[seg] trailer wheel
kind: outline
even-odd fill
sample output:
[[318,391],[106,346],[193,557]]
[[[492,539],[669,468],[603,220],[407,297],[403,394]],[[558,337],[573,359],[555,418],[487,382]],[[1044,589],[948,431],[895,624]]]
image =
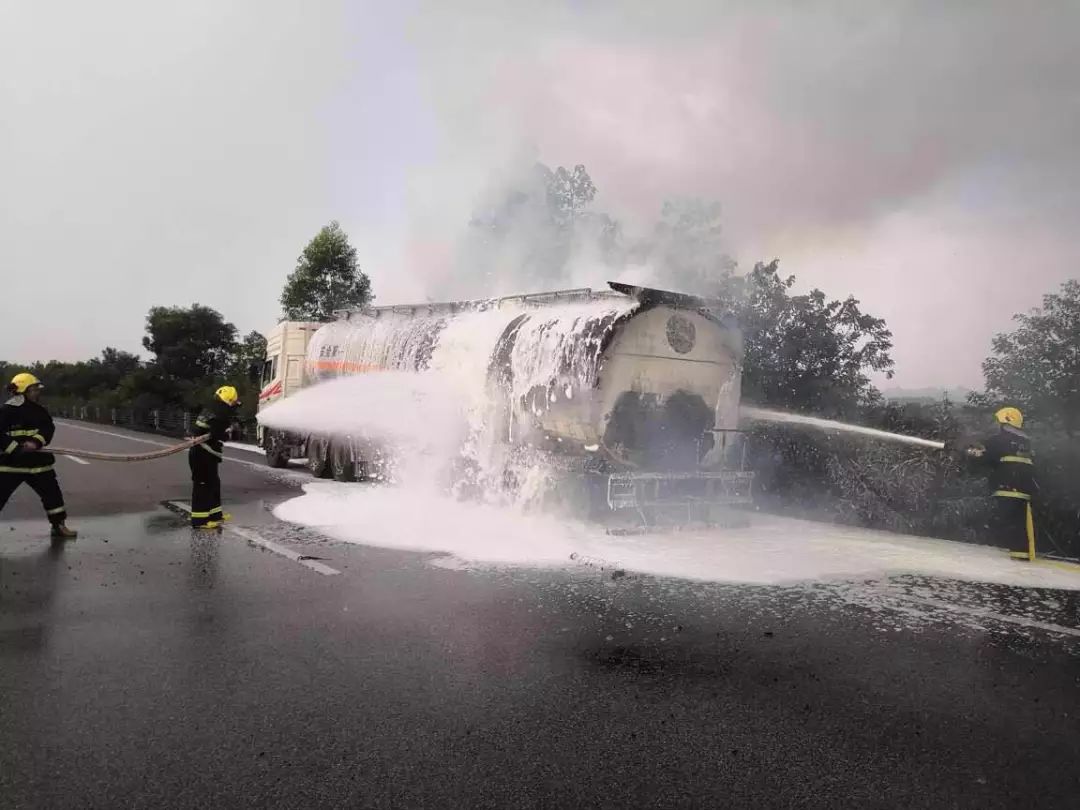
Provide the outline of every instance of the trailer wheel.
[[308,466],[313,476],[317,478],[325,479],[330,477],[329,452],[329,443],[322,438],[311,437],[308,441],[307,448]]
[[330,452],[331,465],[333,480],[341,482],[351,482],[356,480],[355,469],[349,448],[338,445],[331,447]]
[[284,436],[276,432],[268,432],[265,443],[265,449],[267,464],[272,468],[279,469],[287,467],[290,454]]

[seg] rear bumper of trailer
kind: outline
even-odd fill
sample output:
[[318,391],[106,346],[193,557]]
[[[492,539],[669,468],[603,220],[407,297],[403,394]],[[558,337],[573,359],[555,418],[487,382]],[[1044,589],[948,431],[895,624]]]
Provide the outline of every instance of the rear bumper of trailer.
[[718,471],[714,472],[623,472],[610,474],[607,481],[607,507],[613,512],[629,512],[637,515],[643,523],[712,521],[730,507],[752,504],[754,472],[741,471]]

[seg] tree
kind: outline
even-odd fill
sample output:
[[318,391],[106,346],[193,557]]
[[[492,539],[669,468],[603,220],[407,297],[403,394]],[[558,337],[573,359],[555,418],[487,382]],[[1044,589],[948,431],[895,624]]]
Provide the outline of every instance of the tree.
[[583,165],[576,165],[572,171],[560,166],[553,172],[542,164],[538,164],[545,185],[547,207],[552,222],[559,227],[573,227],[574,223],[594,199],[597,189]]
[[100,359],[92,359],[89,363],[99,365],[108,378],[115,378],[115,382],[134,371],[140,367],[140,361],[138,356],[127,352],[110,347],[106,347],[102,352]]
[[590,252],[605,260],[613,258],[619,234],[617,223],[609,216],[589,210],[598,190],[583,165],[576,165],[572,170],[561,166],[553,170],[542,163],[536,163],[513,177],[473,213],[465,262],[466,272],[483,280],[487,291],[491,292],[491,281],[501,281],[507,287],[524,288],[540,283],[551,285],[562,283],[567,275],[567,264],[577,253]]
[[298,259],[295,270],[289,275],[280,299],[284,316],[290,320],[328,321],[333,319],[334,310],[362,306],[371,300],[370,279],[357,266],[356,252],[338,222],[334,221],[322,229],[307,245]]
[[721,293],[736,268],[736,263],[724,250],[720,220],[721,207],[718,202],[692,198],[682,198],[664,202],[660,219],[649,239],[634,248],[635,260],[639,262],[650,262],[656,269],[657,275],[676,290],[707,296],[715,296]]
[[45,383],[49,398],[55,402],[68,400],[84,402],[112,400],[121,381],[140,366],[139,357],[110,347],[103,350],[101,357],[72,363],[56,361],[39,362],[23,367],[0,362],[0,376],[5,382],[18,371],[29,370]]
[[1019,326],[1014,331],[996,335],[992,342],[992,354],[982,365],[986,385],[984,394],[973,398],[974,402],[1012,404],[1033,415],[1059,425],[1071,438],[1080,427],[1080,279],[1063,283],[1059,292],[1044,295],[1042,308],[1015,315],[1013,319]]
[[262,334],[256,331],[252,331],[245,336],[236,347],[230,366],[229,376],[233,379],[248,379],[251,365],[263,363],[266,355],[267,340]]
[[190,308],[172,307],[155,307],[150,310],[146,320],[147,336],[143,338],[143,346],[155,355],[156,372],[171,381],[206,382],[222,378],[234,357],[236,350],[236,328],[213,309],[194,303]]
[[879,396],[867,373],[875,370],[892,377],[891,334],[883,320],[861,312],[857,299],[830,300],[817,288],[805,295],[790,295],[795,277],[780,278],[778,260],[769,264],[759,263],[743,278],[729,273],[724,278],[720,297],[736,317],[743,334],[744,350],[743,388],[748,400],[776,407],[841,415],[873,401]]

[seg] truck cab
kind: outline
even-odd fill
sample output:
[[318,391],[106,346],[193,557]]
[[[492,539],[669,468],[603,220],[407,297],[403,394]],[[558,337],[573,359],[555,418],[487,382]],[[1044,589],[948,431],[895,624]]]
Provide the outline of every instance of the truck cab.
[[[281,321],[267,335],[266,356],[262,366],[258,404],[259,411],[281,399],[292,395],[304,385],[304,365],[307,348],[312,336],[323,324],[319,322],[303,322]],[[260,425],[258,429],[258,442],[267,454],[267,462],[273,467],[285,467],[290,458],[298,457],[304,448],[292,437],[287,437],[266,429]]]

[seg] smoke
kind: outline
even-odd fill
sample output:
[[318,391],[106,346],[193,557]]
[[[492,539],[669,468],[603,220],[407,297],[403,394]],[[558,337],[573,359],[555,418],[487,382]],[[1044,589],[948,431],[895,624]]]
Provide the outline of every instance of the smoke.
[[[1046,3],[1025,10],[1008,3],[834,3],[805,8],[786,3],[686,2],[663,8],[646,2],[511,5],[475,2],[462,4],[421,3],[408,23],[408,36],[421,63],[425,95],[439,122],[441,143],[409,205],[415,228],[409,270],[437,298],[575,284],[597,285],[613,275],[671,285],[673,278],[653,252],[609,256],[591,234],[574,242],[558,275],[537,274],[529,248],[539,236],[524,223],[492,251],[478,250],[467,221],[488,200],[521,188],[521,172],[538,160],[551,167],[585,165],[599,190],[589,210],[611,215],[631,245],[654,236],[665,201],[681,197],[722,203],[722,252],[746,266],[776,256],[805,283],[839,295],[853,293],[891,325],[910,375],[973,385],[991,334],[1068,274],[1076,253],[1067,237],[1069,213],[1080,203],[1080,167],[1075,146],[1080,114],[1071,86],[1080,64],[1073,40],[1080,14],[1076,4]],[[971,300],[963,319],[942,316],[929,331],[922,313],[926,292],[945,278]],[[1030,268],[1028,291],[1007,293],[993,286],[1011,277],[1014,256],[1035,245],[1054,256]],[[964,353],[927,353],[931,345],[964,341]],[[927,250],[945,234],[951,239],[948,251]],[[895,245],[898,222],[904,227],[903,244]]]
[[[520,154],[527,143],[545,163],[587,164],[610,207],[647,224],[670,196],[722,197],[733,229],[745,234],[806,225],[851,227],[964,178],[1006,181],[1016,190],[1034,175],[1050,182],[1062,167],[1076,178],[1075,135],[1080,117],[1070,86],[1080,62],[1071,36],[1080,15],[1075,5],[1048,3],[1027,11],[1006,3],[961,4],[899,3],[884,9],[846,2],[804,9],[790,4],[682,3],[659,19],[653,3],[580,4],[522,14],[520,8],[483,4],[427,5],[413,27],[448,140],[461,147],[479,140],[486,152],[493,138],[507,142],[495,155]],[[448,42],[444,33],[452,23],[457,35]]]

